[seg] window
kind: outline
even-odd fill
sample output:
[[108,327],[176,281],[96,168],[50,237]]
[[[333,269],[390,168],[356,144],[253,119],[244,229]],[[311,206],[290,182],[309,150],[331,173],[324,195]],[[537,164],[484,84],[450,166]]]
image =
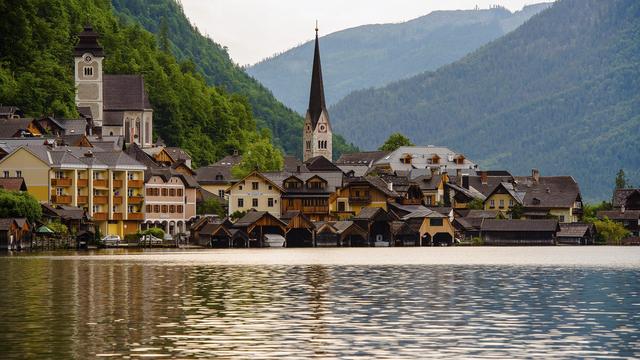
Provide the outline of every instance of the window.
[[176,191],[176,195],[180,197],[183,196],[183,190],[182,188],[178,188]]
[[135,180],[135,178],[134,173],[129,172],[127,175],[129,181],[130,180]]
[[134,190],[129,188],[127,191],[128,198],[129,197],[133,197],[134,195]]
[[239,208],[243,208],[244,206],[244,199],[240,198],[238,200],[238,206]]
[[168,211],[168,206],[166,205],[161,205],[161,212],[163,213],[167,213]]
[[177,211],[178,213],[182,213],[184,210],[183,205],[177,205]]
[[118,207],[117,205],[113,205],[112,207],[112,211],[114,212],[118,212]]
[[253,198],[252,201],[252,207],[258,207],[258,200],[257,198]]
[[100,207],[97,205],[93,205],[92,209],[93,213],[101,212],[100,211]]
[[55,174],[55,178],[58,179],[62,179],[66,176],[64,176],[64,172],[62,171],[56,171]]
[[430,226],[436,227],[443,226],[443,219],[439,218],[433,218],[431,219],[430,220]]
[[9,171],[4,171],[3,173],[3,177],[6,178],[10,177],[9,176]]
[[288,199],[288,206],[290,207],[294,206],[294,200],[292,199]]
[[85,66],[83,69],[83,72],[85,76],[93,76],[93,68],[89,66]]
[[565,217],[564,215],[560,215],[559,218],[559,222],[563,223],[564,221],[565,223]]
[[173,197],[176,196],[176,190],[172,188],[170,189],[169,190],[169,196]]
[[257,182],[252,182],[252,190],[258,190],[259,188],[259,183]]
[[346,208],[345,203],[346,202],[338,202],[338,211],[343,212],[344,212]]
[[64,195],[63,188],[56,188],[56,194],[57,196],[61,196]]
[[239,185],[239,190],[243,190],[243,186],[241,185]]
[[20,170],[16,171],[16,177],[20,177],[18,178],[22,177],[22,171],[18,171]]
[[160,190],[159,188],[155,188],[154,191],[154,196],[160,196]]
[[160,213],[160,205],[154,205],[154,213]]
[[152,211],[152,206],[150,205],[146,205],[146,211],[147,213],[151,213]]
[[512,207],[514,206],[514,202],[513,199],[510,199],[509,202],[509,206]]
[[425,204],[427,205],[431,205],[432,203],[432,198],[431,196],[427,196],[426,198],[425,196]]
[[499,206],[500,208],[504,208],[504,200],[502,199],[500,200],[499,201]]
[[311,141],[306,141],[306,147],[307,149],[311,149]]
[[218,174],[215,176],[215,180],[219,181],[223,180],[223,175],[219,174]]
[[175,213],[175,205],[170,205],[169,208],[169,212],[171,213]]
[[127,209],[128,211],[128,213],[132,213],[135,212],[134,206],[132,205],[128,205]]
[[153,189],[151,188],[147,188],[146,191],[146,195],[148,196],[152,196],[153,194]]
[[225,190],[220,190],[218,191],[218,195],[220,198],[224,198],[225,196]]
[[168,189],[164,188],[162,190],[162,196],[167,196],[168,194]]
[[491,199],[490,202],[490,208],[495,208],[495,200]]
[[273,207],[274,205],[274,199],[272,198],[268,198],[268,207]]
[[268,190],[272,190],[273,189],[271,184],[270,186],[269,184],[268,189]]

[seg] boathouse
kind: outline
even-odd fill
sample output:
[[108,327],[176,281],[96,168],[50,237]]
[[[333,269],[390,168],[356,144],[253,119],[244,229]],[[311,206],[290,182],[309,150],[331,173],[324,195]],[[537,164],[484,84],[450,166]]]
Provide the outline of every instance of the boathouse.
[[314,247],[315,231],[315,226],[302,212],[298,210],[293,211],[289,211],[283,214],[280,219],[282,221],[286,224],[286,231],[285,238],[287,247]]
[[265,247],[264,239],[265,235],[279,235],[284,237],[286,234],[287,224],[266,211],[249,211],[233,225],[233,228],[244,231],[249,237],[249,247]]
[[556,235],[560,230],[558,221],[554,219],[509,220],[485,219],[482,225],[481,232],[481,236],[485,245],[502,246],[512,246],[523,245],[527,246],[546,245],[556,245]]

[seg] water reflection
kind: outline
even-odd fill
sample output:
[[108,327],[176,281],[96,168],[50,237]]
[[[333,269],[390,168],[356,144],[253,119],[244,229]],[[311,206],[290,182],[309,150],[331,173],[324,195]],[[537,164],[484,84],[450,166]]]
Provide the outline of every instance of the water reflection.
[[298,358],[321,357],[432,358],[456,357],[475,358],[532,358],[640,357],[640,269],[488,266],[290,266],[192,266],[110,261],[23,259],[1,258],[0,279],[4,285],[0,298],[4,308],[0,325],[0,352],[3,358],[67,358],[124,357],[162,355],[178,358]]

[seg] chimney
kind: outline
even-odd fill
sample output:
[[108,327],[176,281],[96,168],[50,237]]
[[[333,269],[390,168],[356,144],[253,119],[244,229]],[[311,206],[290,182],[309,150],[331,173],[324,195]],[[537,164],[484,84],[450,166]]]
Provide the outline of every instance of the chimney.
[[626,209],[624,203],[621,207],[621,214],[624,214]]
[[389,191],[393,191],[393,184],[394,183],[390,182],[388,184],[388,189]]
[[481,181],[482,185],[487,185],[488,183],[488,176],[486,171],[481,171],[480,174]]
[[296,168],[296,172],[299,173],[300,173],[301,169],[300,165],[297,165]]
[[540,174],[538,169],[532,169],[532,178],[534,183],[538,183],[539,181]]
[[466,189],[469,189],[469,177],[468,175],[464,175],[462,178],[462,187]]
[[456,172],[456,185],[462,187],[462,171],[461,169],[457,169]]

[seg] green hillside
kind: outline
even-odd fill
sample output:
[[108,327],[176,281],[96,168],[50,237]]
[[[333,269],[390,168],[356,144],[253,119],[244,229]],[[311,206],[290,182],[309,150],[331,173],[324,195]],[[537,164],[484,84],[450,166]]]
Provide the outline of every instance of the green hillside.
[[537,15],[513,32],[449,66],[380,88],[354,92],[330,110],[335,128],[356,144],[367,149],[375,148],[392,132],[399,131],[408,135],[415,143],[448,145],[490,168],[506,168],[521,174],[527,173],[531,167],[539,167],[543,174],[571,174],[578,180],[587,199],[610,199],[615,172],[623,167],[635,185],[640,185],[640,48],[640,3],[632,0],[601,1],[597,0],[561,0],[549,9]]
[[[302,142],[301,138],[303,118],[274,98],[270,91],[248,75],[240,67],[233,63],[225,49],[211,39],[204,36],[190,24],[181,7],[175,0],[112,0],[114,9],[121,19],[130,23],[139,23],[146,29],[161,38],[166,38],[168,47],[177,58],[182,60],[191,59],[197,70],[202,73],[209,84],[224,88],[229,92],[239,94],[247,98],[252,108],[258,127],[270,129],[276,144],[281,146],[286,153],[301,156]],[[334,136],[334,155],[338,156],[345,151],[354,151],[353,147],[347,145],[342,137]],[[303,90],[308,95],[308,88]],[[160,44],[165,41],[161,39]]]
[[[320,39],[327,101],[330,106],[355,90],[384,85],[454,62],[479,47],[512,31],[532,16],[550,5],[545,3],[525,7],[520,11],[512,13],[507,9],[496,7],[491,9],[473,10],[437,11],[404,23],[366,25],[348,29],[324,36]],[[299,113],[305,113],[308,99],[306,91],[309,87],[313,42],[309,42],[248,67],[247,72],[271,90],[277,98]],[[309,38],[313,35],[310,27]]]

